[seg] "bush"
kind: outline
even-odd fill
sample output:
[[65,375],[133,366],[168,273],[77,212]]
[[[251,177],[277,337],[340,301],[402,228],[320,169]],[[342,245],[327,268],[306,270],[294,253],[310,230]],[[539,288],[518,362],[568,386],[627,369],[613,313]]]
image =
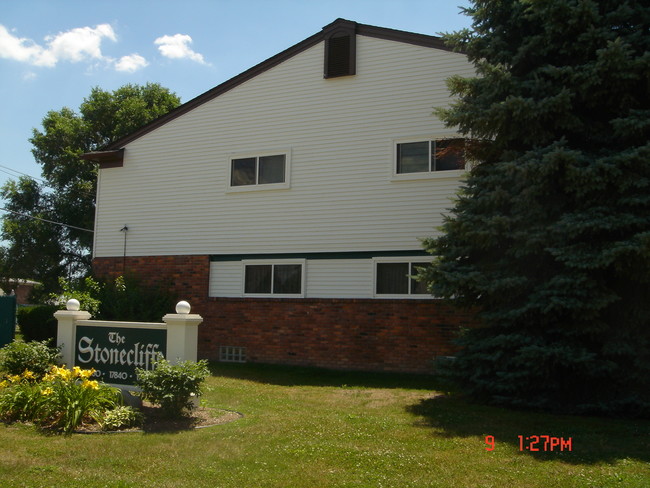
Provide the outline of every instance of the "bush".
[[175,301],[170,293],[162,286],[153,286],[143,285],[139,279],[131,275],[119,276],[113,281],[97,281],[90,276],[82,280],[68,281],[61,279],[60,284],[63,291],[60,295],[53,294],[49,297],[59,308],[64,309],[68,300],[75,297],[80,303],[80,309],[87,311],[94,317],[105,320],[138,321],[145,322],[159,321],[162,316],[174,308]]
[[172,295],[161,286],[145,286],[135,277],[131,275],[117,277],[114,281],[103,283],[97,296],[99,303],[99,317],[105,320],[117,320],[151,322],[159,322],[162,316],[174,309],[175,304]]
[[202,384],[209,375],[206,359],[198,362],[184,361],[172,366],[166,359],[159,359],[151,370],[136,369],[137,378],[136,383],[142,390],[139,395],[145,400],[160,406],[164,415],[170,417],[183,415],[183,410],[191,411],[194,405],[191,397],[200,395],[202,391]]
[[48,341],[36,342],[22,342],[14,341],[0,349],[0,370],[8,375],[20,375],[27,370],[31,372],[37,380],[45,376],[58,361],[60,356],[60,350],[57,348],[50,347]]
[[52,305],[36,305],[38,306],[21,307],[17,309],[17,319],[19,327],[25,341],[54,341],[57,333],[57,321],[53,315],[57,310],[57,307]]
[[144,420],[143,413],[128,406],[119,406],[113,409],[107,410],[104,414],[102,419],[98,420],[98,422],[103,430],[109,431],[127,428],[141,425]]
[[100,303],[98,296],[101,291],[101,285],[91,277],[86,277],[83,280],[79,279],[68,281],[63,278],[59,278],[59,284],[62,290],[61,294],[50,294],[50,300],[57,305],[59,309],[66,309],[67,302],[71,299],[75,299],[79,301],[80,305],[80,309],[88,312],[93,316],[97,316],[99,311]]
[[86,417],[90,420],[99,421],[106,410],[114,408],[122,403],[122,397],[119,390],[94,380],[89,379],[95,370],[82,370],[76,366],[71,370],[54,367],[50,373],[44,377],[42,394],[48,398],[40,412],[39,419],[42,425],[69,433],[79,426]]
[[10,375],[0,382],[0,419],[5,422],[22,421],[30,421],[37,417],[44,401],[46,400],[39,385],[33,382],[27,370],[21,375]]

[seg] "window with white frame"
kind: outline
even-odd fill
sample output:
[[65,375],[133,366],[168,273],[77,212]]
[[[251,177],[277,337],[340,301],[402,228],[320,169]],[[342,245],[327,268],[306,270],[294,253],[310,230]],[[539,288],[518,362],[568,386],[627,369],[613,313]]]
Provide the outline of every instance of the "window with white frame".
[[431,266],[431,262],[407,258],[398,260],[375,260],[375,295],[388,297],[393,296],[416,296],[420,298],[429,295],[425,283],[417,280],[414,277],[418,274],[419,268]]
[[244,189],[288,187],[289,156],[288,152],[279,152],[277,153],[255,154],[248,154],[230,158],[230,174],[229,185],[231,189]]
[[464,139],[455,138],[447,139],[429,139],[404,142],[397,142],[395,149],[395,174],[431,173],[435,172],[465,169],[465,160]]
[[276,296],[299,297],[303,296],[304,284],[304,262],[263,263],[254,261],[247,262],[243,262],[244,272],[243,289],[244,295],[260,296]]

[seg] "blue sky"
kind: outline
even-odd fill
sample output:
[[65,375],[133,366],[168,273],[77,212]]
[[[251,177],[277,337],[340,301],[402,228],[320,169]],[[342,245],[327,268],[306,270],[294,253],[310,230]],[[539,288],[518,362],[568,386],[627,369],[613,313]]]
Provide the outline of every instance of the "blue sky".
[[185,102],[315,33],[338,17],[367,24],[432,35],[457,30],[470,25],[469,18],[461,14],[458,6],[469,6],[467,0],[112,0],[0,0],[0,90],[3,108],[0,112],[0,186],[21,172],[40,178],[40,166],[34,162],[29,141],[33,128],[41,129],[41,121],[48,111],[67,107],[76,110],[95,85],[110,91],[128,83],[158,82],[177,94]]

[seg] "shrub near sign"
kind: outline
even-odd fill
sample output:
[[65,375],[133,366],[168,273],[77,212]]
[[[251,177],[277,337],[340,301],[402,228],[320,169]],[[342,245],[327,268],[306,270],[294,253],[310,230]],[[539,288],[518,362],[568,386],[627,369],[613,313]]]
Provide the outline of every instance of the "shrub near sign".
[[133,385],[135,381],[135,368],[150,370],[159,354],[166,356],[167,331],[165,329],[85,326],[79,325],[76,329],[76,335],[74,359],[75,365],[88,369],[92,368],[96,369],[95,376],[107,383],[126,385]]

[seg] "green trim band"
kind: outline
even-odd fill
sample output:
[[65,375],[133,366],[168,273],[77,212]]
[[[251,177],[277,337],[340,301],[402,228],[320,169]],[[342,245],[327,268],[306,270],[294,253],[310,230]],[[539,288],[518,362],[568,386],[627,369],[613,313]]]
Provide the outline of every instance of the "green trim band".
[[377,257],[392,257],[431,256],[425,250],[402,250],[400,251],[361,251],[339,252],[317,252],[295,253],[244,254],[233,254],[211,255],[209,260],[213,262],[252,260],[299,259],[314,260],[371,259]]

